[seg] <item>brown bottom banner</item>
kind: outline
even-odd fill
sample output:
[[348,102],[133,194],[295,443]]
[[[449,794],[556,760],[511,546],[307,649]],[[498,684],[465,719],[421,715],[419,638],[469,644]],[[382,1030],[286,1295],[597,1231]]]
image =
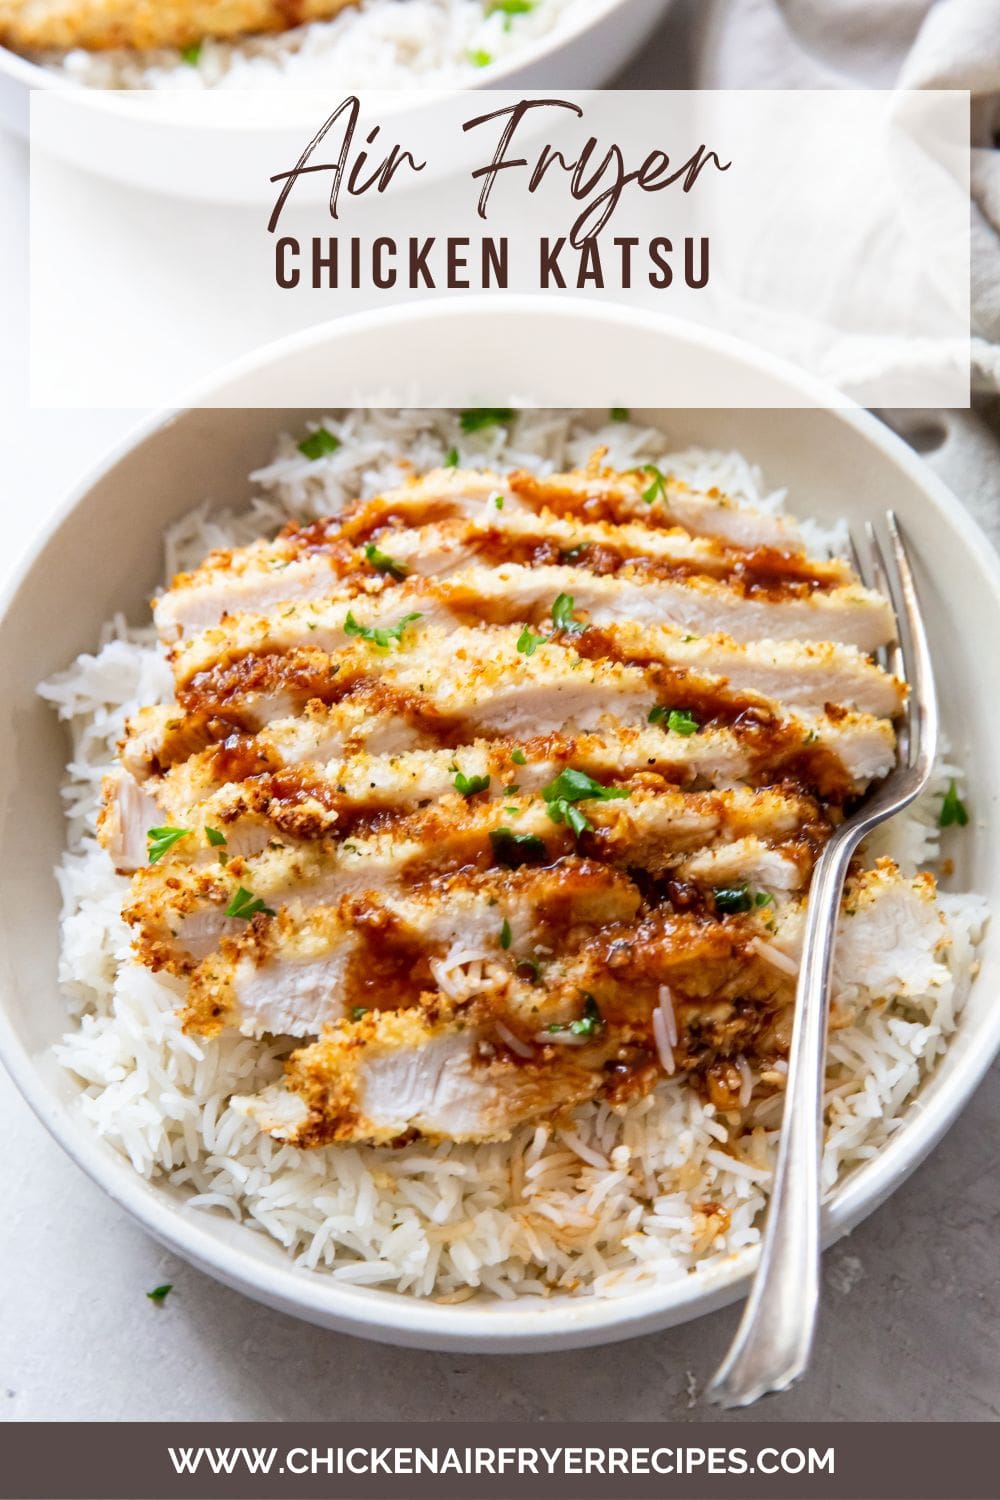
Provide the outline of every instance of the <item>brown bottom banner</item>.
[[285,1500],[424,1500],[562,1500],[755,1500],[994,1500],[1000,1468],[1000,1440],[994,1424],[753,1423],[742,1420],[724,1424],[398,1423],[347,1424],[247,1423],[9,1423],[2,1441],[0,1500]]

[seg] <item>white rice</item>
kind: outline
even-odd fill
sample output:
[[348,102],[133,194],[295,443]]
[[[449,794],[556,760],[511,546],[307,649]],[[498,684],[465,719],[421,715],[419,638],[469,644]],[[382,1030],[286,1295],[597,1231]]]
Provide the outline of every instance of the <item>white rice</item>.
[[535,0],[530,12],[509,16],[491,7],[490,0],[366,0],[330,19],[309,24],[281,34],[228,41],[204,41],[193,64],[175,50],[48,53],[37,59],[72,81],[91,88],[199,90],[208,88],[325,89],[333,88],[400,89],[410,86],[447,88],[486,81],[491,63],[508,63],[554,34],[571,29],[595,9],[594,0]]
[[[182,985],[132,963],[120,907],[128,882],[116,875],[93,835],[99,789],[127,715],[143,703],[170,696],[171,679],[148,626],[132,628],[119,618],[108,626],[103,644],[41,689],[69,725],[73,744],[65,795],[70,845],[57,873],[64,901],[60,974],[75,1019],[57,1054],[81,1084],[80,1107],[87,1121],[145,1177],[169,1185],[207,1212],[227,1214],[277,1239],[302,1265],[346,1281],[457,1301],[479,1289],[489,1296],[623,1295],[638,1283],[678,1279],[756,1242],[774,1153],[781,1096],[755,1103],[750,1066],[740,1067],[745,1116],[723,1116],[675,1078],[620,1115],[604,1102],[582,1105],[561,1128],[527,1125],[508,1143],[474,1146],[419,1142],[394,1152],[348,1146],[301,1152],[261,1134],[227,1102],[277,1078],[292,1043],[282,1038],[266,1044],[231,1033],[209,1041],[183,1036],[174,1010]],[[541,471],[581,463],[600,441],[620,468],[652,460],[703,488],[716,484],[736,496],[776,509],[783,501],[741,457],[697,451],[670,454],[663,434],[625,422],[605,425],[565,412],[524,413],[512,427],[466,436],[453,413],[358,411],[324,421],[343,446],[320,462],[303,459],[291,434],[282,440],[273,463],[254,477],[261,491],[243,515],[195,513],[172,529],[166,543],[166,574],[194,564],[214,545],[246,542],[290,517],[332,513],[357,494],[369,495],[402,477],[401,453],[416,470],[433,467],[454,444],[468,465],[502,464]],[[984,901],[969,894],[943,894],[952,941],[927,995],[889,998],[831,1037],[824,1181],[828,1191],[854,1166],[874,1156],[901,1124],[959,1020],[986,914]],[[957,769],[944,764],[917,808],[879,833],[877,853],[890,852],[908,872],[938,856],[937,800]],[[457,994],[498,983],[483,952],[459,947],[442,964],[439,982]],[[669,1051],[677,1032],[668,993],[654,1015],[661,1047]],[[578,1041],[568,1031],[541,1038]]]

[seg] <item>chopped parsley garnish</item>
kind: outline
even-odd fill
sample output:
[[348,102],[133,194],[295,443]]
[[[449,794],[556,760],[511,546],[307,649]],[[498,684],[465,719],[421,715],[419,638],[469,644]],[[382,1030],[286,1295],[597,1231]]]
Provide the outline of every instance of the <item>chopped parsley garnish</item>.
[[457,468],[460,464],[460,455],[457,447],[452,446],[449,450],[444,460],[444,467],[449,468]]
[[548,636],[535,634],[527,624],[522,631],[516,644],[517,651],[529,657],[533,655],[538,646],[547,642]]
[[510,756],[513,763],[523,767],[526,763],[526,758],[523,751],[519,749],[515,749]]
[[504,507],[504,496],[498,493],[493,496],[493,505],[497,511],[502,511]]
[[191,830],[166,826],[147,830],[148,852],[148,864],[155,864],[181,839],[188,835]]
[[759,891],[755,893],[754,901],[754,905],[758,908],[764,907],[773,904],[773,897],[770,893]]
[[655,464],[645,464],[640,466],[632,472],[652,476],[652,482],[642,493],[643,500],[650,505],[658,498],[665,499],[667,478]]
[[630,412],[628,408],[620,407],[615,407],[610,410],[611,420],[617,422],[627,422],[630,418]]
[[586,627],[573,619],[574,605],[574,597],[565,593],[559,593],[552,606],[551,615],[555,629],[574,633],[578,633]]
[[182,61],[186,64],[193,67],[199,63],[203,48],[203,42],[199,41],[180,49],[180,56]]
[[[517,415],[515,409],[470,409],[460,413],[460,425],[463,432],[474,433],[498,425],[509,425]],[[492,60],[487,53],[479,54],[488,61]],[[486,61],[478,65],[486,66]]]
[[147,1298],[155,1303],[162,1304],[173,1288],[171,1284],[163,1284],[146,1293]]
[[206,826],[205,833],[208,843],[213,847],[220,847],[225,845],[227,841],[225,835],[219,830]]
[[476,775],[468,777],[456,766],[454,770],[454,787],[464,797],[469,797],[486,790],[490,787],[491,781],[490,775],[482,776]]
[[544,840],[532,834],[518,834],[506,826],[490,831],[490,839],[494,858],[500,864],[508,868],[516,868],[524,864],[538,864],[548,857]]
[[669,730],[686,737],[695,733],[699,727],[699,723],[689,710],[670,710],[663,706],[657,704],[650,712],[648,716],[648,722],[652,724],[665,723]]
[[265,905],[263,899],[256,897],[244,887],[240,886],[227,907],[225,913],[226,917],[249,921],[259,913],[272,917],[276,915],[275,911]]
[[519,792],[520,788],[519,784],[514,783],[507,785],[503,788],[503,796],[512,796]]
[[365,1015],[369,1013],[369,1008],[364,1006],[354,1006],[351,1011],[351,1020],[356,1022],[362,1019]]
[[[476,66],[481,68],[489,66],[493,61],[493,55],[487,51],[480,49],[470,50],[468,54],[469,60]],[[476,430],[474,429],[465,429],[468,430]]]
[[628,789],[603,786],[586,774],[568,766],[555,779],[542,789],[541,794],[547,805],[548,815],[553,822],[567,825],[577,837],[583,832],[592,830],[592,825],[575,804],[587,800],[603,801],[629,798],[632,794]]
[[959,796],[954,777],[950,782],[947,790],[943,798],[938,820],[939,826],[945,828],[955,825],[963,827],[969,824],[969,813],[964,803]]
[[506,951],[510,948],[512,939],[512,933],[509,920],[505,919],[502,925],[500,933],[500,945],[502,949]]
[[344,625],[344,632],[349,637],[358,637],[384,651],[389,649],[391,645],[401,643],[403,633],[409,624],[422,618],[421,613],[407,613],[396,625],[389,627],[380,627],[362,626],[354,618],[352,613],[348,612]]
[[755,902],[747,883],[734,887],[721,887],[715,889],[714,894],[716,909],[722,914],[741,914],[750,911]]
[[583,1036],[592,1036],[604,1023],[599,1008],[594,997],[587,992],[584,996],[585,1003],[582,1017],[570,1023],[553,1023],[547,1028],[549,1032],[558,1032],[568,1030],[574,1035]]
[[398,581],[405,579],[408,574],[407,566],[379,549],[374,543],[368,543],[365,547],[365,555],[368,562],[376,571],[390,575]]
[[489,0],[486,14],[501,13],[508,17],[530,13],[534,8],[536,0]]
[[341,440],[324,428],[320,428],[315,432],[309,435],[298,443],[298,450],[309,460],[316,461],[337,451],[341,445]]

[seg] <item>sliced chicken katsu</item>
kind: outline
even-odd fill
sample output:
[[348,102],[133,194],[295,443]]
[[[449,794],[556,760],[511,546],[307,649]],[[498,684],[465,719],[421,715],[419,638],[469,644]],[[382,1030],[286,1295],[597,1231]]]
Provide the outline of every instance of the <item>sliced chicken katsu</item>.
[[350,508],[340,517],[287,528],[274,541],[264,540],[244,549],[214,551],[197,570],[179,575],[153,605],[157,627],[168,644],[217,623],[228,613],[264,614],[290,602],[353,595],[373,584],[399,581],[403,575],[446,573],[474,560],[571,561],[601,574],[630,561],[651,573],[674,570],[732,579],[748,590],[828,587],[851,581],[845,563],[806,560],[794,526],[785,519],[750,510],[716,495],[697,495],[675,480],[653,481],[656,497],[648,502],[649,474],[597,477],[566,475],[540,481],[522,473],[506,477],[477,471],[443,470]]
[[266,917],[285,905],[295,913],[340,899],[344,894],[411,889],[430,878],[459,869],[549,865],[568,854],[579,853],[659,879],[714,880],[713,846],[731,846],[723,866],[726,880],[739,875],[777,889],[800,890],[808,880],[815,854],[827,834],[827,824],[813,799],[779,788],[686,792],[666,785],[654,791],[642,785],[601,786],[567,769],[541,798],[514,794],[506,801],[471,800],[456,794],[398,820],[385,830],[296,844],[272,840],[253,857],[235,856],[217,864],[203,862],[209,844],[181,830],[162,860],[137,872],[124,916],[137,927],[139,952],[150,967],[185,971],[248,921]]
[[[524,980],[502,945],[481,932],[473,994],[466,1000],[439,993],[419,1008],[359,1008],[311,1046],[291,1055],[284,1082],[236,1105],[278,1138],[306,1146],[349,1140],[389,1141],[412,1133],[472,1141],[504,1139],[520,1124],[590,1098],[607,1097],[618,1105],[647,1091],[665,1074],[679,1070],[694,1075],[720,1108],[737,1107],[747,1065],[772,1078],[788,1047],[804,904],[797,902],[717,920],[658,912],[637,921],[612,921],[534,983]],[[859,876],[849,884],[838,929],[837,982],[851,986],[853,1006],[876,1003],[893,994],[921,993],[948,977],[943,958],[949,940],[929,875],[906,881],[888,860]],[[834,1024],[845,1024],[850,1015],[842,1010]]]
[[702,575],[727,582],[741,596],[777,599],[807,596],[857,582],[846,562],[809,559],[800,553],[765,547],[747,550],[677,529],[658,530],[636,523],[583,522],[515,508],[496,510],[493,496],[480,517],[451,517],[421,525],[363,526],[363,513],[349,522],[327,521],[300,528],[288,528],[275,539],[236,551],[216,552],[197,572],[176,577],[170,590],[154,602],[154,614],[163,639],[168,643],[235,614],[267,614],[288,603],[353,597],[369,591],[387,589],[409,577],[445,577],[476,564],[514,563],[529,567],[557,564],[570,566],[581,575],[625,576],[664,582]]
[[[607,578],[567,566],[501,564],[493,568],[477,564],[443,579],[413,578],[375,594],[357,594],[355,598],[290,604],[269,615],[236,615],[173,649],[171,661],[179,685],[186,684],[221,660],[236,661],[252,654],[279,654],[307,648],[335,651],[367,632],[380,631],[371,642],[384,650],[403,641],[396,634],[401,619],[409,622],[408,641],[428,631],[459,633],[463,627],[529,625],[574,636],[587,626],[620,627],[639,645],[638,629],[649,628],[663,651],[681,647],[687,637],[722,636],[730,645],[718,644],[720,654],[732,656],[732,642],[834,642],[871,652],[895,639],[891,608],[881,597],[853,583],[801,597],[762,600],[747,597],[724,582],[702,577],[663,581],[627,576],[628,569]],[[688,658],[711,659],[712,643]]]
[[[106,781],[98,834],[120,870],[134,873],[125,911],[140,962],[183,979],[185,1028],[298,1038],[284,1083],[238,1105],[265,1130],[300,1146],[409,1137],[500,1140],[521,1124],[600,1096],[621,1108],[675,1071],[726,1110],[740,1107],[749,1070],[779,1087],[790,1034],[798,954],[811,869],[844,808],[893,768],[904,687],[870,655],[894,640],[893,610],[840,560],[808,557],[796,524],[708,489],[698,492],[653,465],[615,474],[598,454],[585,470],[549,477],[443,469],[252,546],[214,552],[155,601],[156,622],[175,680],[176,702],[143,708],[128,723],[119,770]],[[841,922],[836,1015],[939,982],[945,931],[929,876],[907,882],[888,864],[854,875]]]
[[340,1019],[358,1020],[369,1009],[402,1009],[419,1004],[422,995],[441,988],[446,995],[467,999],[483,989],[502,987],[521,970],[537,977],[562,954],[574,951],[591,932],[609,922],[628,923],[635,918],[643,899],[638,887],[626,873],[588,859],[568,858],[551,868],[466,872],[438,878],[412,893],[370,892],[311,910],[296,921],[286,910],[273,923],[251,924],[240,937],[224,940],[220,952],[205,960],[191,976],[185,1020],[188,1030],[210,1034],[235,1023],[247,1034],[273,1033],[310,1038]]
[[[520,742],[512,739],[476,740],[459,749],[416,750],[374,755],[361,750],[320,763],[304,755],[300,737],[285,761],[280,734],[260,736],[188,759],[140,785],[126,769],[107,779],[98,831],[118,870],[132,872],[148,862],[148,831],[160,825],[188,829],[205,858],[224,841],[229,855],[258,853],[273,837],[320,838],[333,831],[342,836],[464,789],[468,796],[509,801],[513,793],[538,794],[569,765],[601,781],[625,776],[650,789],[666,783],[687,787],[721,781],[763,784],[792,779],[827,796],[854,795],[891,768],[895,752],[890,725],[848,717],[847,721],[793,720],[777,727],[675,732],[668,723],[571,737],[555,734]],[[330,747],[330,723],[316,729],[326,740],[314,745],[316,753]],[[233,767],[252,773],[239,780],[227,779]]]
[[188,48],[206,39],[284,31],[313,20],[326,19],[359,0],[0,0],[0,44],[22,51],[131,48]]

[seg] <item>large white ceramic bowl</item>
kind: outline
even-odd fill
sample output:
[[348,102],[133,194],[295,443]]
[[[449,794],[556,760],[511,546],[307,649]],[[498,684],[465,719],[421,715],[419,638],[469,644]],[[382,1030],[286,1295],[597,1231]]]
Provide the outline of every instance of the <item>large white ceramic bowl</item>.
[[[50,1051],[67,1022],[56,981],[58,901],[53,872],[65,836],[59,790],[67,744],[52,712],[34,694],[37,682],[95,644],[101,622],[118,609],[141,621],[160,569],[162,529],[204,495],[225,506],[245,501],[248,471],[267,460],[279,430],[299,427],[316,409],[233,409],[187,410],[147,422],[72,494],[0,608],[0,871],[0,1051],[15,1080],[48,1129],[84,1169],[159,1240],[202,1269],[254,1298],[325,1326],[392,1343],[473,1351],[548,1350],[617,1340],[691,1318],[739,1296],[756,1258],[750,1251],[723,1268],[613,1300],[561,1298],[512,1304],[473,1300],[453,1307],[344,1284],[294,1266],[275,1242],[243,1226],[186,1206],[176,1191],[145,1182],[92,1132],[79,1109],[76,1089]],[[787,484],[798,513],[859,522],[891,505],[901,518],[917,558],[947,726],[974,791],[975,822],[961,838],[956,882],[1000,902],[1000,846],[988,834],[1000,798],[1000,711],[992,644],[1000,635],[1000,565],[990,546],[957,502],[905,446],[863,411],[823,410],[674,410],[634,413],[667,429],[675,443],[738,447],[760,464],[773,484]],[[347,357],[417,365],[430,339],[440,360],[477,350],[485,382],[502,341],[523,349],[529,326],[541,389],[557,388],[569,334],[584,340],[607,375],[609,400],[621,358],[715,370],[719,390],[748,379],[758,393],[813,395],[793,373],[688,325],[653,324],[587,306],[479,299],[334,323],[263,355],[217,383],[211,394],[223,402],[253,391],[269,374]],[[983,943],[981,972],[948,1053],[882,1154],[845,1181],[828,1207],[826,1241],[845,1233],[887,1197],[938,1141],[975,1088],[1000,1044],[1000,932],[993,926]]]
[[[584,89],[601,87],[617,74],[644,43],[673,0],[590,0],[590,5],[575,18],[569,18],[541,40],[477,73],[474,88],[541,88]],[[52,89],[60,86],[59,73],[42,67],[6,49],[0,47],[0,122],[22,133],[27,133],[29,92],[34,89]],[[116,117],[110,100],[97,101],[94,111]]]

